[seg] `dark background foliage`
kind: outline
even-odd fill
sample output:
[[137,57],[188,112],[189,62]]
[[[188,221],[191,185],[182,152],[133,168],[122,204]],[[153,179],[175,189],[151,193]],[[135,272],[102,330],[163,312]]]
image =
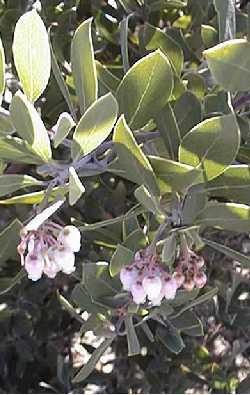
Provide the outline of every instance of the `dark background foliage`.
[[[69,315],[59,298],[58,291],[68,298],[75,283],[74,278],[59,276],[56,281],[44,280],[34,284],[26,279],[8,293],[0,297],[0,393],[55,393],[60,392],[149,393],[202,393],[231,393],[235,391],[247,392],[250,385],[250,336],[249,271],[237,269],[237,264],[206,247],[204,253],[208,268],[209,285],[218,287],[219,291],[215,299],[196,308],[204,326],[204,337],[184,337],[186,346],[179,356],[169,352],[158,343],[150,343],[147,338],[142,338],[141,343],[146,345],[142,356],[127,357],[127,339],[120,337],[114,343],[106,361],[102,361],[84,383],[73,387],[71,380],[73,370],[85,361],[87,352],[92,352],[97,340],[93,335],[85,335],[80,346],[80,323]],[[204,48],[201,38],[201,24],[216,25],[214,7],[210,0],[188,0],[181,20],[178,6],[185,1],[149,1],[141,8],[135,0],[122,2],[129,5],[127,11],[118,0],[115,8],[105,0],[42,0],[39,5],[43,19],[50,31],[53,47],[62,70],[69,76],[70,45],[73,33],[80,22],[93,15],[96,33],[94,43],[96,58],[109,67],[114,74],[121,75],[122,61],[120,51],[119,23],[127,13],[131,12],[129,43],[129,56],[131,64],[138,60],[144,53],[138,44],[138,32],[146,20],[156,26],[169,28],[169,33],[176,37],[184,50],[185,61],[192,62],[198,66],[201,62],[201,52]],[[86,184],[87,194],[84,203],[80,200],[74,208],[67,208],[62,217],[66,224],[72,215],[89,223],[119,215],[129,208],[133,197],[130,183],[106,175],[100,175],[97,189],[90,177]],[[0,0],[0,31],[9,65],[8,88],[13,93],[19,88],[12,60],[11,44],[15,24],[19,17],[36,3],[30,0]],[[68,109],[52,75],[41,104],[43,118],[49,128],[55,123],[59,114]],[[210,231],[208,236],[247,254],[250,250],[249,235],[236,235],[232,233],[218,233]],[[29,207],[1,208],[0,220],[2,229],[14,217],[26,218],[29,214]],[[0,269],[0,287],[19,270],[19,262],[10,258]],[[237,2],[237,28],[239,32],[247,30],[246,2]],[[88,245],[88,239],[96,235],[85,236],[82,256],[95,254],[95,248]],[[190,91],[197,88],[190,78]],[[187,42],[182,39],[182,32],[188,33]],[[19,165],[14,168],[10,166],[9,171],[17,173]],[[155,3],[155,8],[151,9],[151,3]],[[111,358],[112,369],[108,368]],[[68,82],[70,88],[70,76]]]

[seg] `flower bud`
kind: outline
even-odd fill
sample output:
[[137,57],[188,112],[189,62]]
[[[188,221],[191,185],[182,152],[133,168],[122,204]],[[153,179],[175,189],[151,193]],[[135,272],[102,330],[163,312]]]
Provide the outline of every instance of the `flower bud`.
[[176,295],[177,288],[177,284],[175,278],[166,278],[164,281],[164,294],[166,299],[169,300],[174,299]]
[[160,278],[159,277],[151,276],[147,276],[146,278],[145,276],[142,282],[142,285],[147,295],[149,300],[156,299],[159,295],[161,291],[162,287],[162,282]]
[[131,291],[133,298],[134,303],[138,305],[144,303],[146,299],[146,293],[143,287],[141,282],[139,281],[138,281],[131,285]]
[[187,279],[184,283],[183,286],[185,290],[190,291],[192,291],[193,290],[195,285],[193,280],[190,278],[191,279]]
[[41,253],[36,254],[30,253],[28,253],[25,259],[24,265],[26,270],[28,274],[28,278],[32,280],[32,281],[36,281],[40,279],[42,276],[43,271],[44,267],[44,259]]
[[69,225],[63,228],[63,229],[59,234],[58,238],[58,242],[63,246],[69,249],[74,252],[78,252],[80,250],[81,246],[81,233],[75,226]]
[[177,286],[177,288],[180,288],[183,284],[185,280],[185,275],[184,277],[183,273],[179,272],[175,272],[173,276],[176,282]]
[[75,261],[75,256],[72,250],[65,248],[61,248],[59,249],[55,249],[54,252],[54,260],[57,264],[60,269],[61,270],[66,274],[70,274],[75,271],[75,265],[74,267]]
[[132,284],[136,281],[138,277],[138,273],[137,270],[131,267],[124,267],[126,268],[122,268],[120,272],[120,280],[122,283],[124,290],[130,291]]
[[203,288],[205,285],[207,281],[207,277],[205,273],[204,272],[200,272],[198,273],[194,276],[194,280],[195,284],[197,287],[198,288]]

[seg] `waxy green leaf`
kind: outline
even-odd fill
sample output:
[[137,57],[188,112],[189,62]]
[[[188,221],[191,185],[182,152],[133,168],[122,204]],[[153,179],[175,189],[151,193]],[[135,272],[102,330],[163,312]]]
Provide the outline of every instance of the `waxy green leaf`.
[[77,29],[74,35],[72,43],[71,52],[72,71],[75,83],[76,93],[79,99],[79,103],[81,112],[82,115],[89,108],[91,104],[95,102],[97,98],[97,80],[96,67],[94,57],[94,52],[91,33],[92,17],[82,23]]
[[75,125],[75,123],[71,116],[68,113],[64,112],[62,113],[61,113],[55,126],[55,134],[53,140],[55,149],[56,148],[63,142],[63,140],[66,138],[70,131]]
[[74,140],[72,146],[72,157],[75,159],[82,155],[87,155],[100,145],[109,135],[112,130],[117,118],[118,110],[118,105],[116,100],[113,95],[110,93],[98,99],[98,100],[91,105],[82,117],[76,127],[73,137]]
[[81,182],[74,168],[75,167],[70,167],[69,172],[69,204],[72,206],[80,199],[82,195],[85,191],[85,187],[84,186]]
[[49,136],[47,131],[38,113],[32,103],[27,99],[25,95],[18,91],[13,98],[10,107],[10,111],[12,122],[19,136],[26,140],[38,157],[39,156],[45,162],[49,160],[52,156]]
[[173,77],[170,64],[166,56],[159,50],[157,50],[135,63],[126,74],[118,87],[117,94],[120,112],[124,114],[127,122],[132,129],[137,129],[143,126],[166,104],[170,97],[173,87]]
[[120,244],[118,244],[117,248],[112,257],[110,262],[109,271],[111,276],[113,277],[117,275],[124,266],[128,265],[133,261],[134,257],[134,252]]
[[31,186],[39,186],[43,184],[42,182],[32,177],[27,175],[9,174],[3,174],[5,175],[0,175],[0,197],[14,192],[20,189],[22,189]]
[[25,94],[31,102],[33,102],[40,97],[47,85],[50,76],[51,64],[49,40],[45,26],[42,20],[36,11],[32,10],[21,16],[16,25],[14,33],[13,50],[14,60],[18,75],[22,85]]
[[234,39],[217,45],[203,52],[208,64],[208,65],[216,81],[226,90],[231,92],[242,91],[246,91],[250,89],[250,43],[244,39]]
[[223,116],[211,118],[202,122],[193,128],[183,139],[179,149],[179,160],[184,163],[203,170],[205,180],[209,180],[218,176],[232,163],[236,156],[239,148],[240,138],[240,134],[237,122],[235,116],[230,114]]

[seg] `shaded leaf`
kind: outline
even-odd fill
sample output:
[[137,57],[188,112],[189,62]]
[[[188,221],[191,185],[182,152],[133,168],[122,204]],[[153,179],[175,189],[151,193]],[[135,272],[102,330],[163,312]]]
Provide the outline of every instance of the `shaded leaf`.
[[179,132],[181,137],[183,137],[196,125],[202,120],[202,114],[201,105],[199,101],[195,95],[189,91],[185,91],[176,102],[174,108],[174,112],[177,122]]
[[74,168],[75,167],[70,167],[69,170],[69,204],[72,206],[77,202],[85,191],[85,188],[78,176]]
[[134,259],[134,254],[132,251],[120,244],[118,244],[117,248],[112,257],[110,262],[109,271],[111,276],[113,277],[117,275],[123,267],[129,265]]
[[214,241],[203,238],[202,239],[202,240],[205,244],[219,252],[227,256],[231,259],[235,260],[241,264],[243,268],[249,268],[250,266],[250,257],[247,256],[241,253],[226,246],[221,244]]
[[5,87],[5,55],[3,46],[2,41],[0,38],[0,104],[2,101],[2,99]]
[[[46,189],[42,191],[36,192],[20,195],[2,200],[0,200],[0,204],[3,205],[24,204],[29,204],[33,205],[34,204],[41,203],[45,197],[46,193]],[[68,191],[68,187],[54,187],[48,199],[49,203],[54,201],[56,197],[63,197]]]
[[73,379],[73,383],[78,383],[84,381],[92,372],[94,370],[97,363],[101,357],[108,348],[112,343],[115,337],[115,335],[114,335],[104,340],[98,348],[96,348],[88,362],[83,366]]
[[12,258],[16,258],[17,254],[17,250],[16,249],[18,244],[20,240],[20,229],[21,231],[23,225],[22,224],[18,219],[15,219],[6,227],[1,231],[0,236],[0,264],[3,264],[7,259]]
[[124,323],[125,321],[125,327],[127,336],[128,348],[128,356],[132,356],[140,354],[140,344],[136,333],[135,328],[133,324],[133,320],[132,315],[127,315],[125,318]]
[[26,175],[7,174],[5,175],[1,175],[0,178],[0,196],[3,196],[11,193],[20,189],[25,188],[31,186],[38,186],[43,184],[42,182],[30,176]]

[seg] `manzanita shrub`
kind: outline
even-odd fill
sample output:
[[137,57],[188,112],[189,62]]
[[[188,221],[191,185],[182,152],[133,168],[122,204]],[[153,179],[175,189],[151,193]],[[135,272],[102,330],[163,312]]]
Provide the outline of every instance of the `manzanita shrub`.
[[[207,302],[217,294],[218,289],[207,285],[206,263],[202,255],[202,248],[207,245],[237,261],[244,267],[250,267],[250,258],[218,242],[204,237],[204,232],[210,228],[242,233],[250,231],[250,130],[249,115],[250,65],[249,20],[245,7],[232,0],[117,0],[110,2],[92,1],[87,5],[80,1],[71,1],[65,13],[63,2],[37,3],[18,18],[11,42],[0,46],[0,91],[2,105],[0,115],[0,202],[2,209],[15,205],[16,217],[3,227],[0,237],[2,266],[12,260],[20,259],[20,269],[14,276],[3,281],[1,296],[24,281],[43,282],[48,276],[53,282],[57,276],[70,276],[75,280],[71,295],[66,301],[63,288],[58,290],[58,298],[71,315],[82,324],[81,333],[90,329],[104,338],[89,360],[73,377],[73,383],[79,383],[87,378],[104,352],[120,337],[126,337],[129,356],[141,354],[141,332],[148,342],[157,342],[169,352],[179,354],[185,346],[183,336],[203,336],[202,323],[193,308]],[[76,14],[80,20],[77,29],[62,30],[60,15],[66,18]],[[105,184],[102,206],[94,193]],[[94,17],[81,16],[81,10],[86,7]],[[86,322],[82,317],[83,312],[89,313]],[[17,247],[19,258],[14,254]]]

